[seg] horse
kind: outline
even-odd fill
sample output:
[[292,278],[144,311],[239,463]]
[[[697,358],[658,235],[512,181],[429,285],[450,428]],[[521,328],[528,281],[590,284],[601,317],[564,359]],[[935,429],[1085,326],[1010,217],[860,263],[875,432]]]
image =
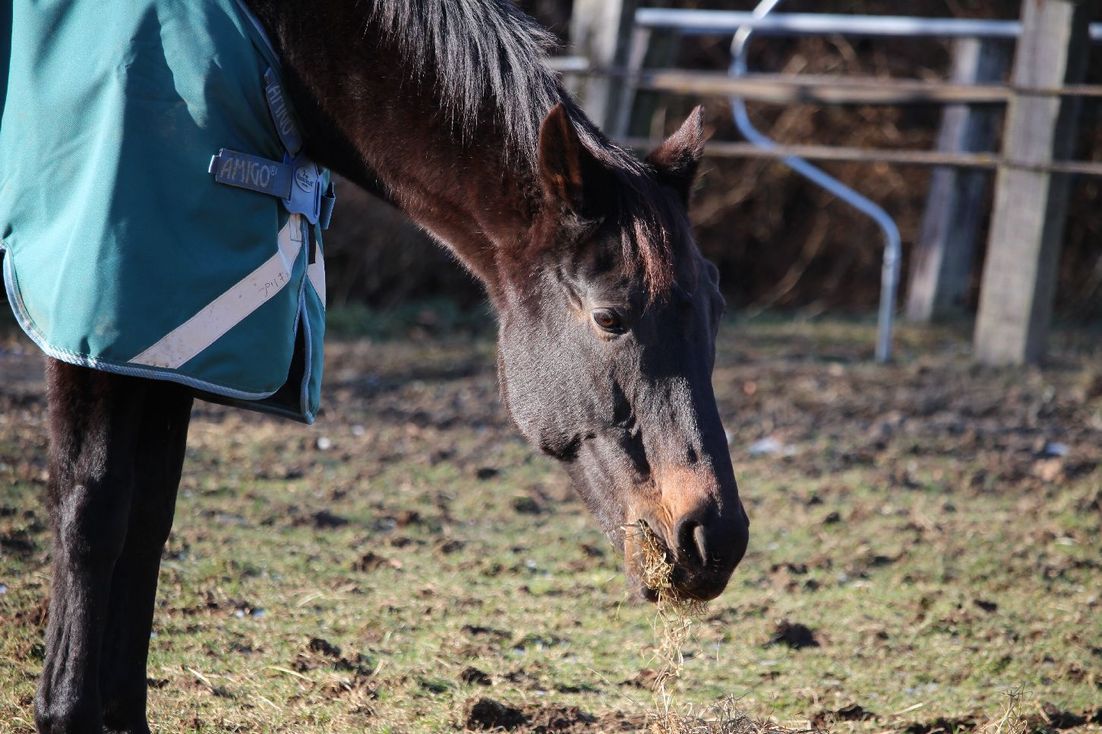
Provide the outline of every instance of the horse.
[[[705,140],[700,107],[675,133],[642,159],[610,141],[583,113],[545,63],[549,36],[507,0],[315,0],[311,3],[241,0],[265,31],[282,65],[284,85],[310,158],[399,207],[446,248],[483,284],[497,318],[499,388],[506,411],[527,442],[564,465],[578,493],[621,556],[630,585],[642,598],[656,599],[641,568],[642,535],[630,529],[644,524],[671,565],[674,594],[708,601],[721,593],[747,548],[749,519],[742,505],[711,381],[717,330],[725,308],[715,267],[700,255],[686,215]],[[146,665],[161,554],[171,529],[195,389],[183,384],[102,371],[53,356],[46,357],[49,447],[48,505],[52,538],[52,574],[44,664],[34,703],[39,732],[148,732]]]

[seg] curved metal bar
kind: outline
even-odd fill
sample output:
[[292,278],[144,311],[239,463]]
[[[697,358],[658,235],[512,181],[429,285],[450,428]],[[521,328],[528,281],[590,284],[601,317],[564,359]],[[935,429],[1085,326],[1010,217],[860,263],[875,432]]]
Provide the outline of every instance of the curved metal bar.
[[[876,360],[882,364],[891,359],[893,324],[901,258],[901,244],[899,230],[890,215],[878,205],[804,159],[788,154],[779,158],[793,170],[838,197],[875,221],[884,233],[885,247],[882,265]],[[745,102],[741,97],[730,97],[730,103],[735,124],[746,139],[759,148],[772,151],[779,146],[776,142],[755,128],[749,118]],[[735,34],[731,44],[732,58],[728,73],[739,78],[747,73],[746,50],[753,28],[743,26]],[[768,14],[782,0],[762,0],[753,11],[753,16],[759,18]]]

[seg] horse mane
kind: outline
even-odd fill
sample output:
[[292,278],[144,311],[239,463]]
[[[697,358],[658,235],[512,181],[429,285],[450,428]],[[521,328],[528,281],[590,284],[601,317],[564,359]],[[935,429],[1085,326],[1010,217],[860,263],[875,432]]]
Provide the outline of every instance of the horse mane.
[[488,119],[501,131],[507,159],[534,172],[538,163],[538,141],[541,122],[556,103],[563,102],[584,144],[620,181],[616,217],[621,226],[623,249],[626,263],[640,266],[652,295],[667,288],[674,281],[670,227],[679,227],[683,218],[672,211],[648,167],[631,152],[612,142],[592,123],[563,90],[558,77],[545,62],[548,51],[556,45],[553,36],[508,0],[374,0],[367,15],[368,30],[376,29],[392,42],[418,79],[433,78],[441,106],[464,139],[470,139]]
[[407,66],[420,76],[432,74],[442,107],[466,138],[473,134],[488,106],[494,107],[494,121],[500,128],[510,151],[530,164],[536,149],[540,120],[563,95],[556,74],[545,64],[546,53],[555,45],[554,38],[508,0],[375,0],[371,5],[367,23],[380,29],[410,62]]

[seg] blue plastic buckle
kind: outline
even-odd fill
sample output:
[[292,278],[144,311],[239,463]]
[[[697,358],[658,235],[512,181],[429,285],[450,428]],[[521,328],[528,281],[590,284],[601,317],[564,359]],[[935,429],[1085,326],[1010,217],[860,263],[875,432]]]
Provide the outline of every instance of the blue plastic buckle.
[[287,162],[292,170],[290,192],[283,199],[284,208],[290,213],[302,214],[311,224],[317,224],[321,215],[322,207],[322,187],[323,181],[321,171],[315,163],[304,155],[300,154]]

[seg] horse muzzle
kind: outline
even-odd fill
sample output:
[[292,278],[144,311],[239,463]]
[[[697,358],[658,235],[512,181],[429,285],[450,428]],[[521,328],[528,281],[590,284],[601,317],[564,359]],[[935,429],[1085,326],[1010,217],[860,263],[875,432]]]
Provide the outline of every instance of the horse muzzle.
[[[642,596],[653,602],[659,594],[653,568],[665,564],[669,576],[662,580],[677,599],[708,601],[715,598],[724,590],[733,572],[745,554],[749,536],[749,520],[741,503],[737,498],[723,505],[713,499],[700,502],[675,515],[667,503],[663,503],[650,512],[644,512],[636,519],[647,528],[625,532],[624,547],[626,568],[629,576],[634,579]],[[661,560],[656,562],[655,555],[661,555]]]

